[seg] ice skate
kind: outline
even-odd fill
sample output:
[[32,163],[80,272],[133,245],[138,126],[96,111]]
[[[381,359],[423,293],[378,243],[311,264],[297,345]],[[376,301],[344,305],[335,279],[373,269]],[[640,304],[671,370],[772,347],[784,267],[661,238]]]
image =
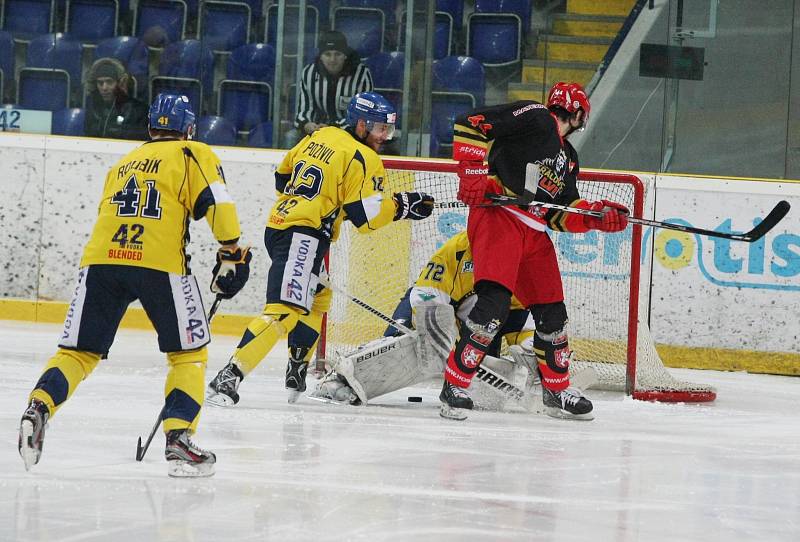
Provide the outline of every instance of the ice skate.
[[556,418],[587,420],[591,420],[594,418],[593,411],[593,406],[590,400],[583,395],[579,389],[570,387],[557,393],[544,387],[542,389],[545,412],[548,416]]
[[453,385],[445,380],[439,397],[441,402],[440,417],[456,420],[465,420],[468,416],[468,410],[473,410],[473,401],[469,396],[466,389]]
[[285,378],[285,386],[288,391],[288,403],[295,403],[306,389],[306,376],[308,368],[308,362],[302,361],[295,361],[290,359],[287,363]]
[[41,456],[45,431],[50,414],[47,406],[43,402],[34,399],[30,403],[23,415],[21,420],[19,433],[18,448],[20,454],[24,462],[26,471],[39,462]]
[[206,401],[210,404],[217,406],[228,407],[237,404],[239,400],[238,388],[244,376],[239,369],[233,362],[229,362],[215,377],[209,384],[206,393]]
[[205,477],[212,476],[215,472],[216,457],[214,453],[201,449],[190,440],[188,430],[182,429],[169,431],[166,436],[165,457],[168,463],[168,474],[172,477]]

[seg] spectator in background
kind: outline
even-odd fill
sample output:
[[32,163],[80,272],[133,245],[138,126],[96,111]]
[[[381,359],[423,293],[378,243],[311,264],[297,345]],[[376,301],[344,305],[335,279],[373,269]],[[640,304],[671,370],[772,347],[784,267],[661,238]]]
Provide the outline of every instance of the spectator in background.
[[348,46],[345,36],[336,30],[322,33],[318,45],[319,53],[314,62],[305,66],[302,71],[298,104],[295,125],[296,129],[287,134],[287,146],[291,147],[304,136],[308,135],[325,126],[336,126],[342,128],[346,125],[346,111],[352,97],[357,93],[372,91],[374,86],[370,71],[360,60],[358,53]]
[[130,95],[129,90],[130,77],[121,63],[114,58],[102,58],[95,61],[90,68],[86,84],[92,86],[92,90],[87,100],[85,123],[85,136],[139,140],[148,140],[146,129],[147,123],[148,106]]

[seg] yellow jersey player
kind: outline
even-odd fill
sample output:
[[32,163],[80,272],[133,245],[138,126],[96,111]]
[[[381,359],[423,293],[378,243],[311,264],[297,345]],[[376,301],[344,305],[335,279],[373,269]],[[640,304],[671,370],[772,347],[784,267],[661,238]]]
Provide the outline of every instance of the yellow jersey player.
[[162,415],[169,475],[178,477],[209,476],[214,473],[215,454],[199,449],[188,437],[195,432],[202,404],[209,328],[196,278],[190,272],[186,251],[189,219],[205,219],[220,245],[211,290],[224,297],[232,297],[244,286],[249,274],[250,251],[239,247],[240,227],[235,205],[229,196],[220,161],[207,144],[191,141],[196,119],[185,96],[161,93],[150,106],[148,125],[151,140],[132,151],[111,167],[106,177],[96,223],[81,260],[74,294],[69,306],[57,353],[49,360],[31,395],[20,425],[19,450],[28,470],[40,460],[46,424],[102,359],[106,358],[128,304],[138,299],[156,331],[160,350],[165,353],[169,364]]
[[[330,293],[320,288],[319,279],[324,272],[323,261],[331,243],[336,241],[343,221],[348,219],[361,234],[373,231],[395,220],[406,219],[421,220],[431,215],[433,208],[433,198],[420,192],[402,192],[389,195],[383,191],[385,171],[377,152],[385,141],[392,137],[396,118],[395,108],[381,95],[371,92],[355,94],[347,108],[347,128],[325,127],[306,137],[289,151],[275,173],[276,187],[280,195],[270,212],[265,231],[265,244],[271,260],[267,283],[266,304],[261,315],[250,322],[229,362],[208,385],[207,398],[210,403],[228,407],[239,402],[238,389],[242,379],[256,367],[278,341],[297,328],[299,322],[310,329],[319,330],[318,318],[326,311]],[[290,360],[287,366],[286,382],[291,402],[306,389],[307,360]]]

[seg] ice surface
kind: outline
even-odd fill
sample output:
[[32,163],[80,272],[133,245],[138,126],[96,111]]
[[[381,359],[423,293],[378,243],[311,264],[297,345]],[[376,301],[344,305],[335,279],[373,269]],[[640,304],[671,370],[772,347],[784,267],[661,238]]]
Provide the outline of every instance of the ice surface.
[[[624,399],[621,394],[588,392],[595,404],[596,420],[589,422],[557,420],[541,415],[477,412],[461,423],[438,417],[438,388],[415,388],[394,393],[366,407],[336,406],[303,399],[289,406],[282,381],[287,352],[282,345],[241,385],[241,403],[232,409],[204,408],[196,442],[218,453],[217,475],[207,480],[168,479],[160,432],[142,464],[134,460],[137,436],[146,436],[161,407],[166,364],[152,333],[122,330],[108,360],[104,361],[49,424],[41,462],[27,474],[16,451],[18,423],[30,391],[56,344],[60,327],[0,321],[0,413],[5,443],[0,449],[0,541],[319,541],[532,540],[597,542],[604,541],[799,541],[800,533],[800,378],[738,373],[675,371],[683,377],[717,386],[718,400],[710,405],[653,404]],[[207,381],[223,366],[238,338],[216,336],[211,348]],[[422,396],[423,403],[408,403],[409,395]]]

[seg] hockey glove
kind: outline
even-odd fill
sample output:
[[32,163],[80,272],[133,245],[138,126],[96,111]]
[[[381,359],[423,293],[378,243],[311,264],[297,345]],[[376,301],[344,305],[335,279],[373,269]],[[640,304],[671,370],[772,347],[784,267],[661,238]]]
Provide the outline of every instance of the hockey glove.
[[394,220],[408,219],[415,220],[421,220],[430,216],[433,210],[434,198],[426,193],[420,192],[400,192],[393,195],[397,208],[394,216]]
[[457,199],[469,206],[479,205],[490,201],[485,198],[486,191],[489,191],[491,184],[487,176],[488,172],[488,167],[482,161],[461,161],[458,165],[459,187],[457,195]]
[[584,216],[584,224],[587,228],[607,232],[616,232],[624,230],[627,226],[628,222],[627,218],[629,211],[624,205],[608,200],[600,200],[590,204],[589,209],[593,211],[603,211],[603,217]]
[[235,296],[245,285],[249,277],[249,266],[252,256],[250,252],[250,247],[238,247],[234,249],[227,248],[223,246],[218,251],[216,257],[216,263],[212,272],[211,291],[217,294],[224,299],[229,299]]

